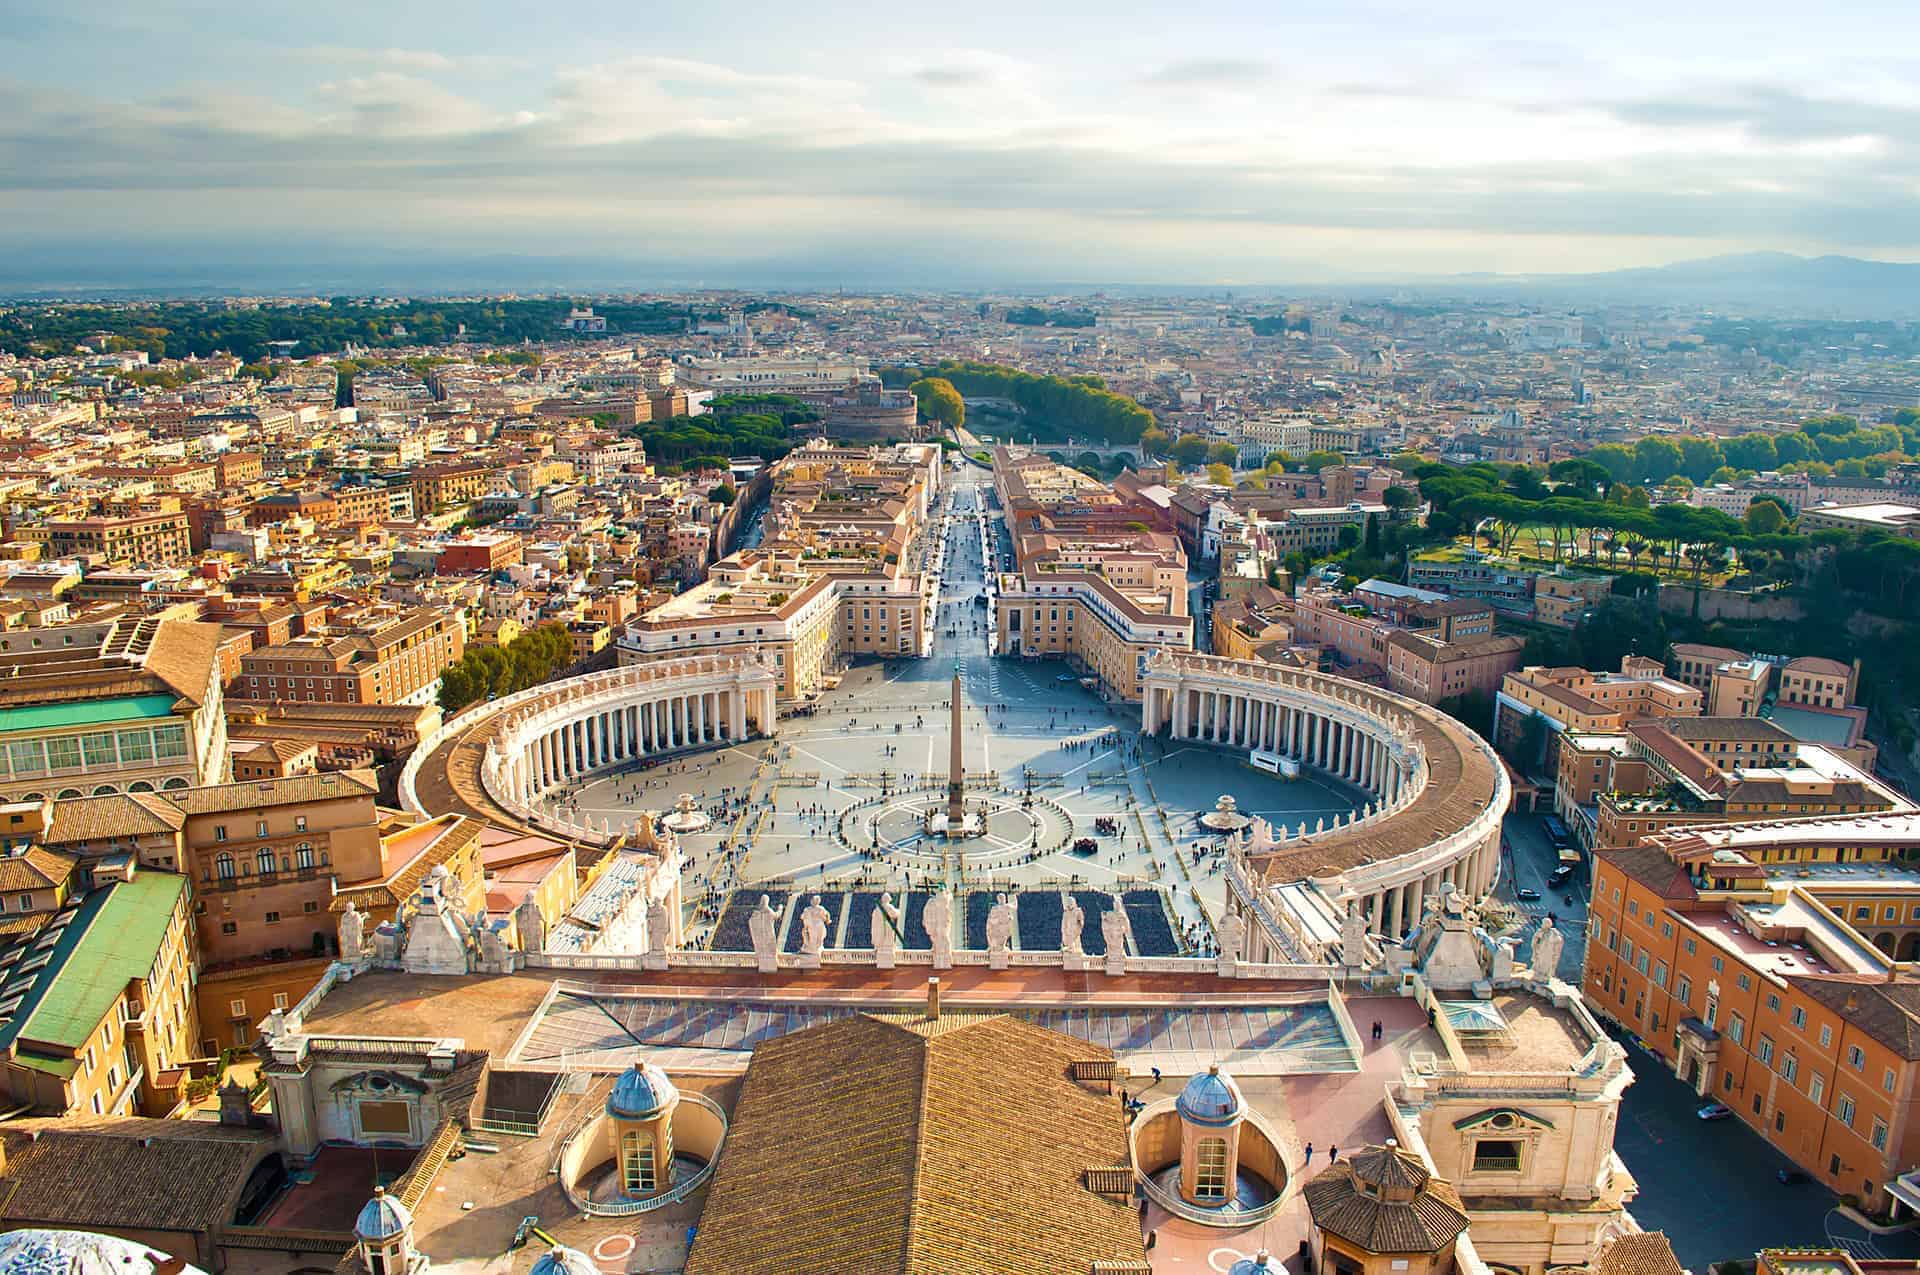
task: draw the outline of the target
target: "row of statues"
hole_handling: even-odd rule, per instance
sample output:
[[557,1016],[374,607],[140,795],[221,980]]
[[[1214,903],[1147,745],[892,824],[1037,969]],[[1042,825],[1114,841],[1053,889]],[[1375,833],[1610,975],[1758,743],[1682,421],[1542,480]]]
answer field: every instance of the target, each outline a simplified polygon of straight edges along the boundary
[[[884,962],[895,956],[904,936],[904,909],[885,891],[869,916],[867,944]],[[936,962],[951,958],[953,946],[953,896],[944,890],[932,893],[924,908],[923,921]],[[991,954],[1004,954],[1011,949],[1016,925],[1016,904],[1004,893],[996,894],[986,919],[987,950]],[[749,916],[748,929],[754,953],[764,961],[775,956],[780,914],[765,893]],[[818,958],[823,951],[832,917],[815,893],[799,914],[801,957]],[[1119,894],[1110,894],[1100,917],[1101,932],[1108,953],[1124,953],[1131,938],[1131,925]],[[1072,893],[1063,895],[1060,951],[1075,956],[1082,955],[1086,912]]]

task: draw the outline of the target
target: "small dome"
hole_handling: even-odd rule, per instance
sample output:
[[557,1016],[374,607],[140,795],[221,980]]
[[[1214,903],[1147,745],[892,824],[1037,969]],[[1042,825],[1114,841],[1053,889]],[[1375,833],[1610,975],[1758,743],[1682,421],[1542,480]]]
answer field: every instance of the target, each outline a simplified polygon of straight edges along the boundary
[[586,1254],[575,1249],[556,1245],[534,1263],[529,1275],[600,1275],[598,1268]]
[[1229,1275],[1284,1275],[1285,1269],[1282,1264],[1274,1261],[1267,1250],[1261,1249],[1254,1257],[1241,1259],[1235,1262],[1229,1270]]
[[1206,1072],[1191,1078],[1177,1099],[1176,1108],[1182,1118],[1196,1124],[1215,1126],[1228,1125],[1240,1120],[1243,1110],[1243,1100],[1237,1084],[1214,1063]]
[[[77,1231],[53,1229],[18,1229],[0,1236],[0,1275],[125,1275],[129,1272],[149,1272],[168,1258],[164,1254],[120,1237]],[[184,1263],[178,1275],[204,1275],[200,1268]]]
[[387,1240],[407,1230],[412,1224],[411,1212],[394,1196],[387,1194],[383,1188],[376,1187],[374,1196],[363,1206],[356,1219],[354,1229],[359,1239],[376,1241]]
[[617,1118],[642,1119],[653,1116],[677,1102],[677,1090],[661,1069],[650,1063],[636,1062],[615,1084],[606,1101],[606,1114]]

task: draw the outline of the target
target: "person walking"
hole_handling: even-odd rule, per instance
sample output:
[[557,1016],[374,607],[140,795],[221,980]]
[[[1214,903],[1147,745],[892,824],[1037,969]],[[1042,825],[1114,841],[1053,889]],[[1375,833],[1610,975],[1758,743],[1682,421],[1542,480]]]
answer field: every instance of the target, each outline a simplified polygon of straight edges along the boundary
[[1315,1150],[1313,1143],[1309,1142],[1305,1144],[1303,1152],[1303,1167],[1311,1165]]
[[1330,1148],[1329,1155],[1329,1163],[1337,1163],[1339,1151],[1337,1144]]

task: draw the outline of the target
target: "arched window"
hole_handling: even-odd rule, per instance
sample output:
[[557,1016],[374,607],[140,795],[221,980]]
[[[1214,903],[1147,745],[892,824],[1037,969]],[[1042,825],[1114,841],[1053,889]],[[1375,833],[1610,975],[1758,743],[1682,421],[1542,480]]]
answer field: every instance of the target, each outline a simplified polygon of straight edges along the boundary
[[312,845],[308,843],[300,843],[295,850],[295,867],[301,869],[311,869],[314,865],[314,854]]
[[1196,1196],[1203,1201],[1225,1200],[1227,1187],[1227,1144],[1224,1138],[1210,1137],[1200,1139],[1196,1148],[1196,1164],[1195,1187]]
[[256,871],[265,875],[272,875],[275,871],[275,858],[272,849],[263,847],[256,852]]
[[653,1140],[650,1131],[628,1130],[622,1134],[622,1169],[624,1190],[629,1196],[654,1191],[656,1179]]
[[221,880],[233,880],[236,874],[235,862],[233,856],[226,852],[221,852],[216,856],[215,863],[216,876]]
[[149,781],[142,780],[136,781],[130,785],[128,791],[140,793],[149,793],[155,791],[153,786]]
[[190,785],[188,780],[178,775],[165,780],[161,786],[163,791],[169,791],[188,788]]
[[104,784],[96,787],[93,793],[96,796],[116,794],[118,790],[112,784]]
[[60,791],[57,795],[57,799],[61,800],[78,799],[83,795],[79,789],[75,788],[68,788]]

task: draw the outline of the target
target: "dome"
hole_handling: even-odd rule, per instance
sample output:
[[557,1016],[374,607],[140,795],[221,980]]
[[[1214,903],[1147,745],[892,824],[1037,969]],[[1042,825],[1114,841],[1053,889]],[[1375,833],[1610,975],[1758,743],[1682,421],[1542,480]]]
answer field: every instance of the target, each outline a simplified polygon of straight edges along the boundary
[[356,1236],[363,1240],[379,1241],[393,1238],[410,1228],[412,1224],[411,1212],[394,1196],[387,1194],[383,1188],[376,1187],[374,1196],[363,1207],[356,1218],[354,1228]]
[[1191,1078],[1177,1099],[1176,1108],[1183,1120],[1202,1125],[1223,1126],[1239,1121],[1243,1110],[1242,1096],[1234,1080],[1213,1063],[1206,1072]]
[[[69,1230],[24,1228],[0,1235],[0,1275],[126,1275],[130,1271],[148,1272],[167,1259],[165,1254],[117,1236]],[[183,1266],[180,1275],[203,1275],[201,1269],[189,1264]]]
[[537,1259],[530,1271],[530,1275],[600,1275],[598,1268],[584,1252],[556,1244],[549,1252]]
[[636,1062],[615,1084],[606,1101],[606,1113],[615,1118],[642,1119],[651,1117],[672,1106],[678,1099],[677,1090],[661,1069],[650,1063]]
[[1267,1250],[1261,1249],[1254,1257],[1241,1259],[1235,1262],[1229,1270],[1229,1275],[1285,1275],[1285,1269],[1282,1264],[1274,1261]]

